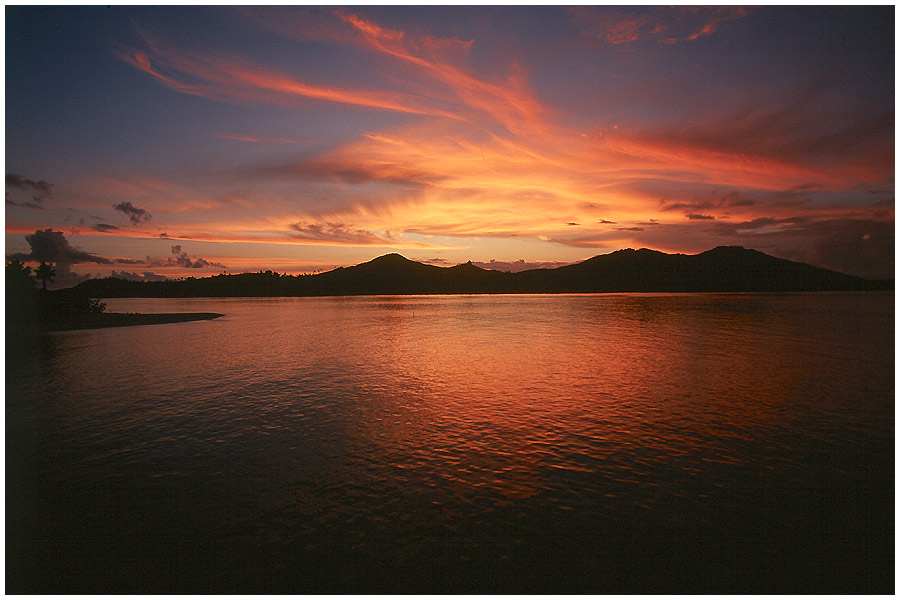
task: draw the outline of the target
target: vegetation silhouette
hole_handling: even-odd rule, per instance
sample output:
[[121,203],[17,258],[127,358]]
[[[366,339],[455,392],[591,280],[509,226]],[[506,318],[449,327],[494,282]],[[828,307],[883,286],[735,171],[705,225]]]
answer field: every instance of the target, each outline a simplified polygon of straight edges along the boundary
[[[8,339],[37,332],[167,323],[211,319],[223,316],[217,313],[139,314],[133,313],[105,313],[106,305],[96,297],[80,292],[76,293],[46,290],[46,282],[56,275],[52,267],[43,262],[32,274],[32,269],[21,262],[13,260],[6,263],[6,331]],[[42,288],[36,288],[37,278],[42,281]]]
[[779,292],[893,290],[893,280],[869,280],[771,256],[741,247],[719,247],[696,255],[671,254],[645,249],[628,249],[594,257],[583,262],[553,269],[536,269],[514,273],[482,269],[470,263],[447,268],[414,262],[394,252],[361,264],[312,275],[291,276],[271,271],[152,282],[129,281],[111,278],[89,280],[67,290],[57,290],[59,295],[77,295],[101,298],[126,297],[240,297],[455,294],[560,293],[649,292]]
[[47,263],[42,261],[35,271],[35,277],[41,281],[43,290],[47,290],[47,286],[48,280],[51,284],[56,276],[56,272],[52,265],[48,265]]

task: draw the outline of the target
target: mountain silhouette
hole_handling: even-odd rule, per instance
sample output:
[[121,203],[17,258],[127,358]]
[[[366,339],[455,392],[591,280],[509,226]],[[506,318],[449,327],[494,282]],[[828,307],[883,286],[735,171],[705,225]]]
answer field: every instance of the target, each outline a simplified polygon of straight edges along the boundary
[[390,294],[442,294],[465,293],[501,293],[508,274],[479,268],[469,263],[446,268],[423,264],[405,258],[398,254],[388,254],[362,264],[345,268],[340,268],[318,275],[329,295]]
[[772,292],[893,290],[893,280],[870,280],[775,257],[757,251],[735,246],[722,246],[696,255],[672,254],[646,249],[626,249],[594,257],[579,263],[553,269],[536,269],[514,273],[482,269],[470,263],[449,267],[439,267],[410,260],[396,253],[384,255],[367,262],[314,275],[289,276],[272,272],[239,274],[154,282],[135,282],[111,278],[90,280],[68,289],[55,292],[102,298],[123,297],[335,296],[350,295],[509,293],[694,292]]

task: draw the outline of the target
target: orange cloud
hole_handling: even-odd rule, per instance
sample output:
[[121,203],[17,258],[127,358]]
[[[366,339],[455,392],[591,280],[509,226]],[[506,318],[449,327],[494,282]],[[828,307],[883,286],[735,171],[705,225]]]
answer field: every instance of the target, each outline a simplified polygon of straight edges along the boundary
[[[119,57],[177,91],[219,100],[235,100],[284,105],[289,105],[301,97],[379,109],[415,114],[461,119],[459,115],[439,108],[427,106],[408,94],[375,90],[349,89],[313,84],[241,59],[191,53],[175,50],[144,32],[142,36],[151,48],[150,54],[136,49],[118,51]],[[196,81],[189,83],[163,73],[162,69]]]
[[[415,34],[387,28],[354,13],[320,9],[308,23],[261,17],[274,30],[294,38],[322,40],[361,48],[380,58],[386,89],[353,90],[314,84],[240,59],[175,51],[145,34],[149,52],[133,52],[125,59],[173,89],[214,98],[280,103],[309,98],[431,117],[400,128],[366,131],[357,138],[304,161],[249,168],[233,174],[233,180],[245,182],[246,190],[227,197],[214,193],[215,183],[196,188],[157,185],[158,204],[147,203],[162,230],[187,239],[264,243],[407,248],[428,247],[417,236],[473,237],[544,240],[581,249],[670,244],[687,231],[705,243],[745,233],[728,225],[774,219],[767,227],[783,230],[800,228],[798,213],[814,220],[850,218],[820,207],[810,211],[789,195],[790,190],[821,194],[848,190],[859,184],[881,182],[891,171],[883,138],[884,117],[872,117],[863,145],[874,149],[857,152],[851,161],[842,150],[860,131],[817,131],[819,120],[808,116],[811,100],[805,97],[777,112],[758,109],[680,127],[612,128],[590,134],[561,124],[563,116],[541,103],[529,86],[526,68],[510,63],[501,77],[477,76],[465,63],[474,42]],[[740,8],[655,9],[639,14],[578,7],[571,12],[604,43],[625,46],[640,40],[691,41],[715,33],[722,23],[748,14]],[[206,204],[202,215],[178,213],[180,201]],[[252,142],[293,142],[288,139],[219,135],[223,138]]]
[[321,11],[305,12],[299,18],[296,12],[267,8],[262,10],[244,10],[246,14],[272,30],[293,39],[320,40],[358,47],[395,61],[389,74],[390,81],[403,84],[411,95],[433,102],[432,107],[439,107],[449,102],[454,104],[461,119],[499,124],[511,131],[539,131],[544,124],[546,109],[529,89],[525,70],[519,65],[511,64],[507,73],[492,80],[479,77],[465,67],[473,41],[422,35],[413,36],[403,31],[387,29],[372,21],[340,9],[325,14]]
[[706,19],[706,21],[701,20],[692,24],[695,28],[699,26],[699,29],[694,33],[682,38],[686,41],[692,41],[704,36],[710,35],[716,31],[721,23],[745,17],[750,14],[747,8],[736,6],[720,6],[718,7],[709,7],[710,11],[706,13],[698,11],[685,10],[689,14],[700,14],[700,19]]
[[375,233],[383,230],[456,237],[508,237],[573,240],[570,223],[580,223],[577,244],[587,247],[624,239],[642,231],[641,223],[681,223],[691,214],[705,217],[752,217],[761,205],[739,198],[717,205],[678,207],[674,200],[663,206],[660,193],[646,188],[646,181],[655,181],[658,188],[699,185],[742,189],[772,195],[818,182],[817,190],[838,189],[851,183],[828,169],[817,169],[788,162],[679,144],[668,139],[618,132],[614,135],[584,137],[557,127],[550,135],[535,138],[486,134],[475,127],[442,127],[432,122],[387,133],[367,133],[360,139],[311,160],[258,173],[256,177],[289,181],[321,181],[342,186],[344,202],[311,211],[298,208],[289,223],[302,223],[305,241],[375,241]]

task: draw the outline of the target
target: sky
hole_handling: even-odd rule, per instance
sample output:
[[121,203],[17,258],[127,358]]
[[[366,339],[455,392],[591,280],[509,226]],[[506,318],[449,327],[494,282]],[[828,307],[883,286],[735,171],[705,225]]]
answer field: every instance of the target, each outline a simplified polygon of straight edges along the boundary
[[467,262],[503,270],[559,266],[628,247],[693,254],[721,245],[736,245],[864,277],[894,277],[894,7],[667,6],[222,7],[5,7],[6,61],[6,256],[57,264],[57,287],[100,275],[150,279],[270,270],[288,273],[315,272],[363,262],[390,252],[442,267]]

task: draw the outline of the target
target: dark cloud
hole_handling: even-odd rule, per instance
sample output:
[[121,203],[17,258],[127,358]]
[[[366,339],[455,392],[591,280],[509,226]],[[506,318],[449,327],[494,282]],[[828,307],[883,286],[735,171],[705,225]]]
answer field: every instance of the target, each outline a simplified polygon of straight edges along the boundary
[[631,231],[640,232],[644,231],[644,227],[616,227],[618,228],[613,228],[619,231]]
[[577,226],[580,224],[576,222],[568,222],[567,225],[570,226]]
[[[132,265],[145,263],[140,259],[118,258],[113,259],[88,253],[72,246],[65,236],[63,232],[47,229],[36,231],[32,234],[26,235],[25,239],[29,244],[32,251],[28,254],[17,253],[6,258],[15,260],[52,263],[58,266],[65,265],[60,272],[68,273],[68,264],[91,263],[108,265],[115,264],[127,264]],[[74,285],[78,281],[65,285]]]
[[99,232],[107,232],[116,230],[120,229],[117,226],[103,223],[99,223],[92,226],[93,229]]
[[171,248],[171,253],[177,255],[178,255],[182,254],[183,250],[181,245],[173,245]]
[[668,197],[660,199],[660,210],[664,212],[675,211],[683,211],[686,215],[703,210],[718,210],[754,206],[757,201],[746,197],[736,191],[730,191],[724,194],[717,191],[712,191],[702,196],[694,194],[690,197],[676,200]]
[[597,222],[600,224],[616,224],[616,222],[611,221],[603,219],[602,219]]
[[150,219],[151,215],[144,209],[133,206],[130,202],[122,202],[113,205],[112,208],[127,215],[133,224],[138,225]]
[[[37,181],[16,174],[8,173],[6,176],[6,204],[16,206],[38,209],[44,210],[43,202],[50,195],[53,185],[43,180]],[[17,199],[10,199],[10,188],[16,193]]]
[[715,217],[710,215],[706,215],[694,213],[691,213],[686,215],[689,220],[715,220]]
[[32,234],[26,235],[25,238],[31,247],[30,260],[52,263],[83,263],[112,264],[111,260],[105,257],[97,256],[75,248],[70,244],[62,232],[47,229],[36,231]]
[[52,188],[52,185],[45,181],[35,181],[19,175],[10,173],[6,175],[6,187],[14,187],[27,190],[31,190],[37,193],[44,194],[49,194]]
[[42,210],[45,208],[41,203],[42,199],[36,196],[32,196],[32,201],[21,201],[11,200],[7,195],[6,202],[7,205],[24,207]]
[[167,233],[163,232],[158,234],[158,237],[161,238],[165,239],[169,238],[169,235]]
[[730,222],[718,220],[715,224],[711,224],[709,231],[718,235],[729,236],[738,236],[747,234],[752,235],[759,235],[761,230],[768,230],[761,233],[776,229],[783,230],[794,228],[801,228],[815,219],[811,216],[798,216],[783,218],[761,217],[747,221]]

